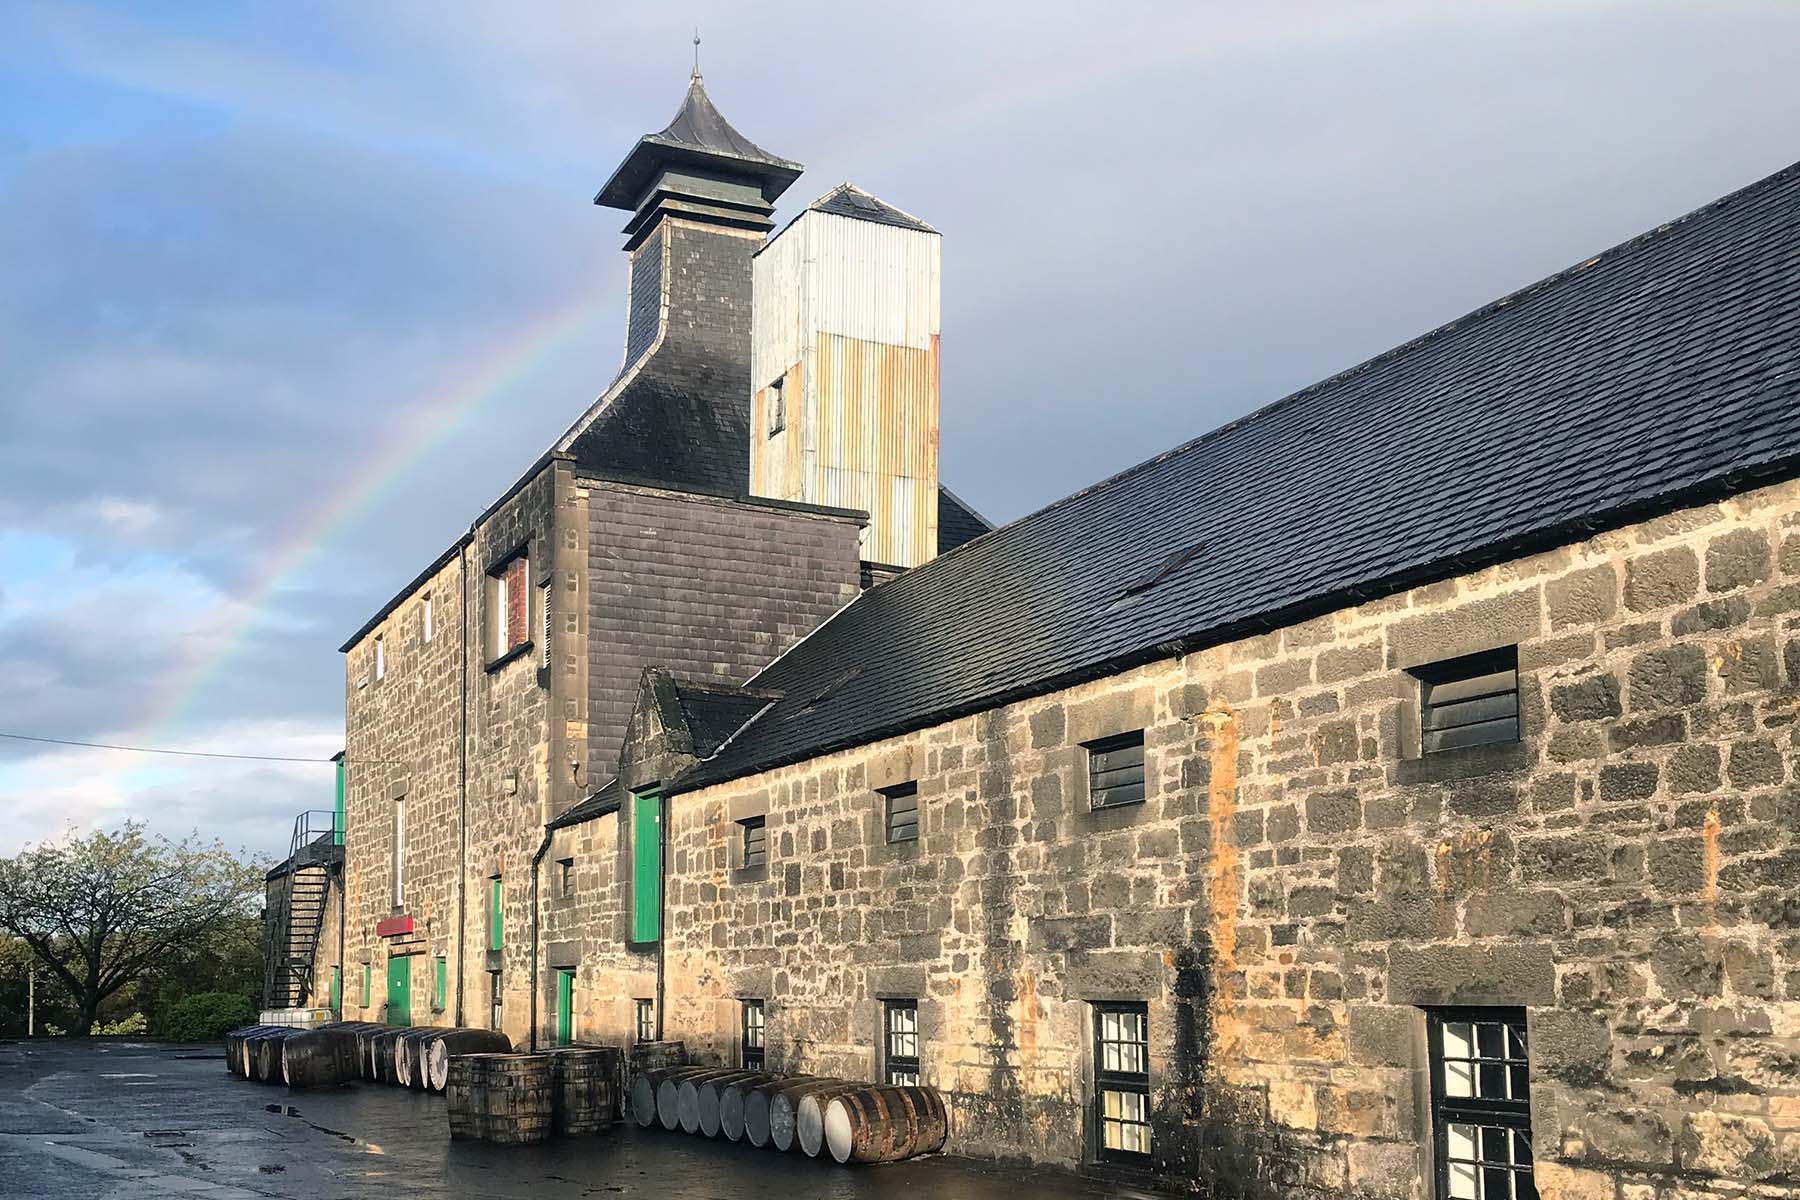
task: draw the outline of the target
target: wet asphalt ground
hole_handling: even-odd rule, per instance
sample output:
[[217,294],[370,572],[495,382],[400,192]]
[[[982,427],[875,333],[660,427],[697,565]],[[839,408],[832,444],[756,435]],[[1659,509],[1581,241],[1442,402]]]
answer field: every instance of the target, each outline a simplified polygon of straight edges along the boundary
[[408,1197],[555,1200],[580,1197],[656,1197],[660,1200],[742,1200],[752,1197],[985,1200],[998,1197],[1074,1200],[1121,1194],[1118,1189],[1055,1172],[1027,1172],[938,1155],[897,1164],[849,1167],[717,1140],[620,1124],[608,1135],[528,1147],[501,1147],[449,1140],[443,1099],[370,1083],[304,1093],[238,1079],[225,1072],[222,1047],[97,1040],[0,1041],[0,1197],[54,1200],[159,1200],[163,1198],[337,1200]]

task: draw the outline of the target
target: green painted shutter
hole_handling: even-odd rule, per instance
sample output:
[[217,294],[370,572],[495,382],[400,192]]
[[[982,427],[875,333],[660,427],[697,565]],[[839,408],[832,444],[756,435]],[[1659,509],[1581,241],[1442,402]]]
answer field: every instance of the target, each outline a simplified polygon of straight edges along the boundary
[[446,1007],[447,993],[447,959],[443,956],[438,956],[435,961],[435,973],[434,1006],[436,1010],[441,1011]]
[[363,965],[361,999],[363,1007],[368,1007],[372,1002],[372,968],[370,963],[366,962]]
[[657,790],[634,794],[633,839],[633,941],[654,942],[660,939],[662,872],[661,798]]
[[342,1012],[342,977],[341,966],[334,966],[332,970],[330,996],[330,1002],[334,1015],[341,1018]]
[[491,879],[490,932],[489,949],[500,950],[503,945],[502,900],[502,878],[497,876]]
[[341,754],[336,760],[336,781],[334,843],[339,846],[343,846],[346,823],[346,792],[345,759]]
[[560,969],[557,972],[557,998],[556,1002],[557,1042],[561,1045],[569,1045],[573,1040],[574,970]]
[[410,957],[389,957],[387,971],[387,1007],[386,1020],[389,1025],[405,1026],[410,1024]]

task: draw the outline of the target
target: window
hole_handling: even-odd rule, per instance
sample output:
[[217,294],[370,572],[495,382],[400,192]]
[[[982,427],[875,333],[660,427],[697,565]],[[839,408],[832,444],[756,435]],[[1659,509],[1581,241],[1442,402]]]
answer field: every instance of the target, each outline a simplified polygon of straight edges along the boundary
[[540,630],[541,638],[540,665],[547,668],[551,665],[551,654],[550,649],[552,613],[552,585],[548,582],[540,586]]
[[558,873],[558,891],[560,896],[565,899],[573,896],[574,892],[573,858],[564,858],[557,861]]
[[490,982],[490,1028],[497,1031],[502,1029],[503,1019],[503,996],[502,971],[495,970],[489,972]]
[[1530,1132],[1529,1075],[1525,1017],[1522,1009],[1435,1009],[1428,1012],[1433,1104],[1433,1122],[1438,1196],[1443,1200],[1536,1200]]
[[745,818],[739,822],[741,833],[741,866],[746,867],[765,866],[767,859],[766,824],[764,816]]
[[393,904],[396,909],[402,907],[404,902],[405,864],[405,798],[395,798],[393,812]]
[[427,593],[423,596],[421,618],[422,640],[428,644],[434,638],[434,623],[433,600],[431,593]]
[[1145,797],[1144,731],[1140,730],[1084,743],[1088,756],[1091,809],[1098,809],[1142,802]]
[[441,1012],[446,1008],[447,996],[447,957],[440,955],[434,959],[434,976],[433,1007],[434,1011]]
[[503,946],[502,877],[497,875],[490,878],[490,910],[489,914],[490,924],[489,949],[495,951],[501,950]]
[[374,648],[374,672],[377,682],[385,677],[385,656],[384,641],[382,635],[377,635]]
[[489,577],[490,606],[489,621],[492,639],[491,656],[496,659],[503,657],[525,644],[529,637],[528,604],[529,600],[528,573],[528,558],[520,553]]
[[784,389],[785,377],[772,382],[767,389],[768,432],[771,437],[785,430],[786,419]]
[[916,782],[910,782],[880,791],[885,803],[885,839],[887,843],[911,842],[918,840],[918,791]]
[[1421,750],[1423,754],[1519,740],[1517,646],[1465,656],[1413,670],[1420,684]]
[[1143,1162],[1151,1152],[1151,1139],[1148,1062],[1148,1007],[1142,1003],[1095,1003],[1094,1007],[1094,1059],[1096,1094],[1097,1152],[1102,1161]]
[[649,999],[636,999],[635,1006],[636,1040],[641,1043],[656,1041],[655,1008],[654,1001]]
[[884,1040],[883,1078],[888,1085],[918,1086],[920,1082],[920,1046],[918,1024],[917,1000],[885,1000],[883,1006]]
[[764,1067],[765,1057],[764,1035],[765,1031],[765,1012],[764,1001],[760,999],[741,1000],[741,1066],[746,1069],[760,1070]]

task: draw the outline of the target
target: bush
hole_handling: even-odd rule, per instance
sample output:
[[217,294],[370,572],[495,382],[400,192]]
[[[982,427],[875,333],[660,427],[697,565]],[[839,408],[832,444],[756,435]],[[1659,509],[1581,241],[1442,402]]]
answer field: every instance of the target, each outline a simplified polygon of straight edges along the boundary
[[205,992],[184,997],[163,1010],[158,1019],[157,1036],[174,1041],[212,1041],[221,1038],[228,1030],[251,1024],[256,1014],[250,997],[246,994],[226,992]]
[[92,1031],[95,1036],[120,1036],[141,1035],[147,1032],[149,1026],[142,1012],[135,1012],[117,1021],[97,1023]]

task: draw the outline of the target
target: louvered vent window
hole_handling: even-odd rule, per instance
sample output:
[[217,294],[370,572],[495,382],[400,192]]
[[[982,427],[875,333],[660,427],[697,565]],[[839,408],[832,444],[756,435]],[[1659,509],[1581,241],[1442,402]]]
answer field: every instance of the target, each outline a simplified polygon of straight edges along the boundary
[[886,842],[891,843],[916,841],[919,835],[918,830],[919,816],[917,782],[910,782],[881,790],[885,802],[885,820]]
[[767,858],[766,823],[764,817],[758,816],[739,821],[742,833],[742,866],[753,867],[766,864]]
[[1420,680],[1421,749],[1424,754],[1519,740],[1517,646],[1469,655],[1419,668],[1412,673]]
[[1091,808],[1098,809],[1143,802],[1145,795],[1145,760],[1143,731],[1139,730],[1083,744],[1088,752]]
[[551,584],[547,583],[540,588],[541,640],[541,665],[547,668],[551,665],[552,590]]

